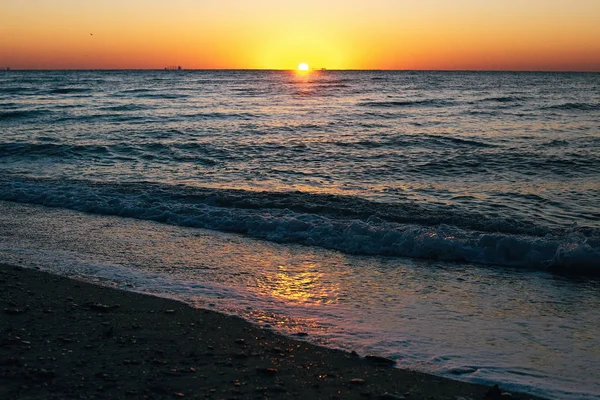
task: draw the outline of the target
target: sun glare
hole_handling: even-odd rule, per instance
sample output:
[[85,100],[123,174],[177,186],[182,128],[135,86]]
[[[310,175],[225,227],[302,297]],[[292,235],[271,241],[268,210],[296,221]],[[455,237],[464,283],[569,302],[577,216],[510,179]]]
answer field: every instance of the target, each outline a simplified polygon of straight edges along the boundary
[[304,63],[300,63],[297,68],[300,71],[308,71],[309,69],[309,68],[308,64]]

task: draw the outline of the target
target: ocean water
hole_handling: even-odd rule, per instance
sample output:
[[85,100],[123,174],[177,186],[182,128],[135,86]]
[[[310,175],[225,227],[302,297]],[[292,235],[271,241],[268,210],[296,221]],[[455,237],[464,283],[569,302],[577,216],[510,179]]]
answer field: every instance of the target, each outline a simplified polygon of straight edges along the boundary
[[600,398],[600,334],[600,88],[600,74],[550,73],[318,71],[307,74],[283,71],[9,71],[0,75],[0,257],[10,262],[171,297],[237,315],[286,333],[307,332],[309,339],[332,346],[382,354],[397,358],[401,366],[475,382],[499,382],[508,387],[556,398]]

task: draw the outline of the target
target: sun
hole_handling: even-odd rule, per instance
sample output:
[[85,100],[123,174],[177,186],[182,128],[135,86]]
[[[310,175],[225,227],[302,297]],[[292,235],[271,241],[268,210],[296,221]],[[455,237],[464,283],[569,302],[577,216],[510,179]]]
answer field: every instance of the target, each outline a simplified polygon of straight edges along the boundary
[[306,63],[303,62],[299,64],[297,68],[300,71],[308,71],[309,69],[309,65]]

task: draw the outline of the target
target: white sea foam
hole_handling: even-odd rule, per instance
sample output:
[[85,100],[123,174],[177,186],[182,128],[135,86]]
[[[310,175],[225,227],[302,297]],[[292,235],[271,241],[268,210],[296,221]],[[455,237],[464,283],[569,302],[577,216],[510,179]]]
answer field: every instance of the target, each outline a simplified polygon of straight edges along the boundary
[[[322,214],[294,211],[289,208],[311,209],[311,195],[307,194],[283,203],[283,208],[275,208],[277,194],[272,195],[235,192],[235,196],[228,197],[228,191],[211,191],[208,195],[202,191],[181,190],[176,187],[144,185],[102,185],[98,187],[84,182],[73,182],[69,185],[53,181],[33,180],[18,183],[13,180],[5,183],[0,191],[0,199],[67,208],[86,212],[150,220],[175,225],[241,233],[254,237],[280,243],[295,243],[333,249],[352,254],[398,256],[449,261],[471,262],[490,265],[531,268],[574,274],[599,274],[600,248],[592,243],[596,238],[591,238],[577,231],[543,236],[536,236],[511,233],[519,227],[508,226],[507,232],[488,232],[445,224],[428,225],[387,221],[379,217],[340,212],[336,216],[327,211]],[[210,205],[218,200],[219,206]],[[420,219],[427,221],[421,214]]]

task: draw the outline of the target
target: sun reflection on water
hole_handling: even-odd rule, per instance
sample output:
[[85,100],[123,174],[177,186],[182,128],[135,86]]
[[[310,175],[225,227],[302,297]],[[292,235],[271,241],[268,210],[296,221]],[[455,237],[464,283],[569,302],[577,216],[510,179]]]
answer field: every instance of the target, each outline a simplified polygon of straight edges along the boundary
[[306,262],[299,265],[278,265],[276,271],[271,275],[265,275],[262,280],[258,283],[258,291],[262,294],[295,303],[300,303],[307,305],[329,304],[337,302],[337,296],[338,288],[336,284],[325,279],[317,264],[309,262]]

